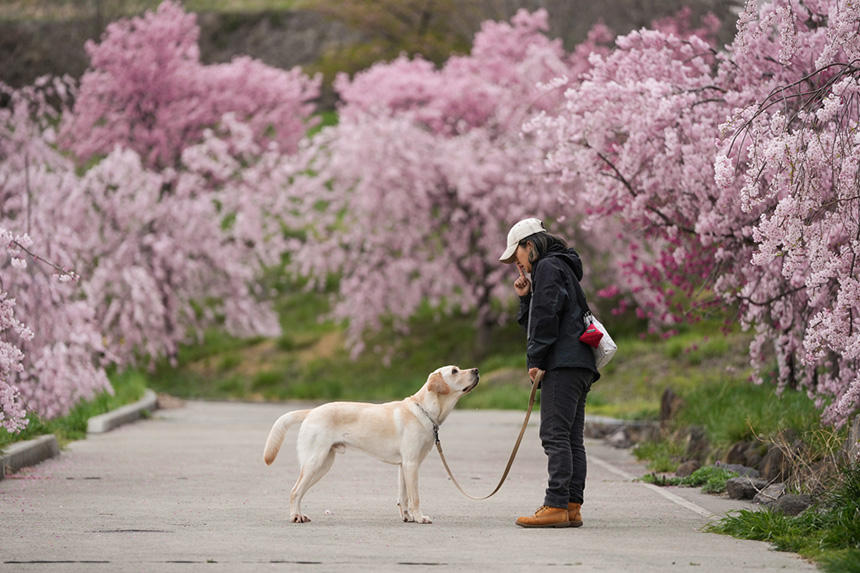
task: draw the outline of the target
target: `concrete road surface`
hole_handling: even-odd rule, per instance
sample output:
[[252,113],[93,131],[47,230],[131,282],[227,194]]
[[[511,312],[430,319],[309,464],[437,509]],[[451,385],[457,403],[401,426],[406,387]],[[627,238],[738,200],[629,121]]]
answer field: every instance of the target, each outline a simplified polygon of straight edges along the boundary
[[[816,569],[793,554],[774,552],[765,544],[701,532],[710,514],[741,506],[736,502],[683,488],[655,488],[631,480],[646,472],[627,452],[613,449],[598,441],[587,442],[589,465],[582,529],[522,529],[513,524],[518,515],[532,513],[541,503],[547,470],[533,419],[506,485],[489,501],[475,502],[462,497],[448,480],[435,449],[424,462],[420,475],[421,509],[435,520],[431,526],[400,522],[396,504],[397,469],[352,450],[338,456],[331,472],[307,494],[302,509],[314,520],[306,525],[289,523],[288,495],[297,474],[294,444],[296,429],[292,429],[277,461],[269,468],[260,459],[270,425],[283,412],[303,405],[188,402],[184,408],[157,411],[151,419],[70,444],[60,457],[0,481],[0,571],[50,572],[245,571],[548,571],[561,570],[638,572],[643,571],[811,571]],[[522,419],[523,412],[469,410],[467,397],[441,428],[442,444],[457,479],[474,495],[488,494],[500,475]]]

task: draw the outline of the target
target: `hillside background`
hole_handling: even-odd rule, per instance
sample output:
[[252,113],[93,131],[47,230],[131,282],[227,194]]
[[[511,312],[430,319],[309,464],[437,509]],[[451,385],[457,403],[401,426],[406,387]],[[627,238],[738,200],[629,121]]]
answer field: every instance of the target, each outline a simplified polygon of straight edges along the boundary
[[[201,32],[199,44],[203,63],[227,62],[237,55],[247,55],[279,68],[303,67],[307,72],[323,72],[328,89],[336,72],[353,73],[377,61],[391,59],[402,53],[419,54],[439,64],[452,53],[466,53],[482,20],[507,20],[520,9],[546,8],[550,15],[550,37],[560,38],[568,49],[583,41],[592,24],[601,20],[618,34],[649,25],[655,19],[675,14],[683,5],[691,9],[694,21],[710,11],[724,23],[718,38],[721,44],[730,40],[735,33],[736,3],[713,0],[614,0],[596,3],[589,0],[370,0],[187,0],[184,7],[197,13]],[[84,47],[87,40],[99,38],[108,23],[122,17],[133,16],[158,6],[158,0],[5,0],[0,3],[0,80],[14,87],[25,85],[44,74],[68,74],[78,78],[89,64]],[[334,106],[331,89],[324,90],[322,108]]]

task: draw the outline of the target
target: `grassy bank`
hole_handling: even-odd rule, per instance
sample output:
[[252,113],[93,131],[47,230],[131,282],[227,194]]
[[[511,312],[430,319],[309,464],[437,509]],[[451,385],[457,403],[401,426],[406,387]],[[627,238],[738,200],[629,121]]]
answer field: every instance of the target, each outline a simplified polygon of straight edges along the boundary
[[804,392],[788,389],[778,396],[773,385],[753,385],[737,372],[720,377],[711,377],[710,369],[704,369],[698,383],[673,386],[684,403],[660,439],[637,445],[633,452],[656,473],[643,476],[643,481],[660,485],[698,487],[707,493],[724,493],[726,480],[735,474],[717,466],[706,465],[685,479],[670,475],[686,457],[685,429],[695,425],[702,429],[710,446],[706,462],[722,460],[730,447],[737,442],[762,441],[762,454],[769,444],[776,444],[791,455],[789,462],[793,469],[788,485],[790,493],[813,493],[818,503],[797,517],[789,517],[776,510],[761,508],[733,513],[711,524],[708,530],[742,538],[770,542],[776,550],[794,552],[814,561],[827,572],[860,572],[860,467],[841,467],[837,465],[847,432],[820,426],[820,412]]
[[[202,343],[181,348],[176,365],[161,363],[149,377],[152,388],[186,398],[267,401],[298,399],[325,401],[335,399],[380,401],[403,398],[421,387],[430,371],[446,363],[481,368],[482,384],[460,403],[463,408],[524,409],[530,388],[525,375],[525,342],[523,332],[512,318],[492,332],[488,353],[479,354],[475,347],[476,334],[470,314],[439,317],[426,308],[412,320],[408,335],[384,328],[367,342],[367,351],[352,360],[345,345],[343,326],[319,319],[329,311],[325,294],[301,293],[287,285],[276,286],[283,294],[276,300],[283,334],[277,339],[235,339],[219,331],[208,331]],[[724,336],[715,324],[700,323],[668,341],[657,337],[639,339],[642,325],[629,318],[610,323],[621,350],[588,395],[589,413],[624,418],[657,418],[661,394],[668,385],[679,391],[714,385],[730,380],[741,386],[748,375],[746,360],[747,336],[739,332]]]
[[812,507],[798,516],[791,517],[774,510],[755,511],[743,510],[728,516],[710,525],[709,530],[718,533],[728,534],[739,538],[766,541],[772,544],[776,550],[794,552],[815,561],[826,571],[836,573],[860,573],[860,465],[844,467],[826,494]]
[[674,472],[685,455],[684,435],[672,435],[673,430],[694,426],[702,427],[710,445],[710,453],[706,462],[721,460],[735,442],[759,440],[766,442],[781,443],[788,434],[792,441],[800,439],[809,447],[810,455],[820,459],[832,455],[845,439],[845,432],[838,432],[820,426],[820,412],[804,392],[786,389],[780,396],[772,385],[755,385],[740,378],[727,378],[681,389],[679,393],[685,403],[674,420],[667,435],[656,441],[639,444],[634,451],[637,457],[648,462],[650,469],[656,472]]
[[283,295],[277,303],[283,334],[277,339],[235,339],[217,330],[208,332],[202,344],[181,348],[177,367],[162,362],[150,377],[152,387],[181,397],[261,401],[276,401],[292,399],[327,400],[337,399],[379,401],[399,398],[412,393],[424,383],[429,372],[444,364],[458,364],[464,367],[478,366],[486,374],[493,370],[495,374],[484,377],[481,389],[486,391],[483,396],[472,395],[464,403],[471,407],[517,407],[517,397],[528,395],[521,333],[513,328],[501,328],[493,335],[491,354],[483,358],[477,357],[473,342],[475,338],[471,316],[455,316],[438,320],[427,310],[412,321],[410,334],[403,335],[386,328],[368,341],[366,352],[353,359],[345,345],[344,329],[339,325],[319,320],[329,309],[324,295],[313,293]]

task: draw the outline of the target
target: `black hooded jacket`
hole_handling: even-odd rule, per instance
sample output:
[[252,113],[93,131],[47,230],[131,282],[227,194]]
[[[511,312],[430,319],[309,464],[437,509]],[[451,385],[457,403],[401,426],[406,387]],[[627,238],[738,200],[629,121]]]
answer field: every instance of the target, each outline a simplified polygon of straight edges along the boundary
[[586,311],[581,301],[586,302],[579,281],[583,275],[582,262],[574,249],[549,251],[534,263],[531,274],[532,288],[530,293],[520,298],[520,308],[517,320],[528,331],[527,360],[528,368],[536,367],[545,370],[564,367],[576,367],[592,370],[595,382],[600,375],[596,367],[592,348],[579,340],[585,329],[583,317]]

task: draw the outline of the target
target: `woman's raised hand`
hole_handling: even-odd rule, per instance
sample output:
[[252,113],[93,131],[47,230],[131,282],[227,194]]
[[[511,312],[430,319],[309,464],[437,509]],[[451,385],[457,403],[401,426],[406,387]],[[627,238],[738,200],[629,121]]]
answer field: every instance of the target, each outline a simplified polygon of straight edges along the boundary
[[518,296],[525,296],[530,292],[531,286],[530,280],[525,276],[522,266],[519,264],[517,264],[517,268],[519,272],[519,277],[515,280],[514,285],[514,289]]

